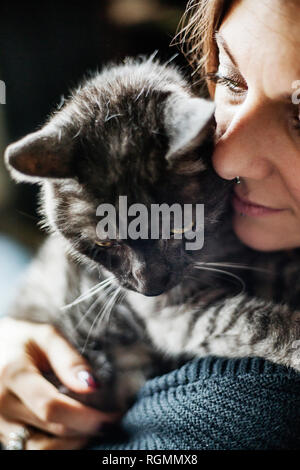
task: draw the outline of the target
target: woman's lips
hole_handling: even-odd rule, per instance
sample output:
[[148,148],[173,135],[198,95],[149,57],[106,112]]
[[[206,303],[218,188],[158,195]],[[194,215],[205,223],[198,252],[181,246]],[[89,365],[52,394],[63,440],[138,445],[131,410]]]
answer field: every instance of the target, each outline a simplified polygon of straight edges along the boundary
[[233,207],[238,214],[242,215],[246,215],[256,217],[272,215],[276,214],[285,210],[286,209],[276,209],[257,204],[253,203],[250,201],[234,193],[232,200]]

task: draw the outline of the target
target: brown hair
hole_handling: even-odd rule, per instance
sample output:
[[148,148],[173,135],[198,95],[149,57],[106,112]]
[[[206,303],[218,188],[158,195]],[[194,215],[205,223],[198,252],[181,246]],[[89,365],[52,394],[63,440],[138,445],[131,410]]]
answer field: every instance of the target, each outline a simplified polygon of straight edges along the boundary
[[210,96],[214,96],[215,84],[205,79],[206,74],[215,71],[218,65],[218,54],[217,47],[214,36],[215,32],[219,27],[232,2],[229,0],[189,0],[184,14],[179,25],[179,32],[177,38],[180,38],[181,48],[189,63],[194,69],[193,75],[197,78],[198,84],[200,77],[200,83],[206,83]]

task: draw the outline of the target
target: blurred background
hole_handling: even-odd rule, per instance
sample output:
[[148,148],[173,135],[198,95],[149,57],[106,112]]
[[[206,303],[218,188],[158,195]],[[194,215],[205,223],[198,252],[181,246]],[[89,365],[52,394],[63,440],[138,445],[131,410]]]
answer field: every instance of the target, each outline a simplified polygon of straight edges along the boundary
[[[98,68],[110,60],[119,60],[129,55],[150,54],[159,49],[159,58],[168,59],[178,51],[176,47],[169,47],[185,8],[186,0],[105,0],[78,2],[37,2],[27,1],[22,3],[11,0],[1,4],[0,27],[0,79],[6,84],[6,104],[0,104],[0,145],[1,157],[7,144],[38,128],[72,86],[76,86],[86,71]],[[0,157],[0,314],[5,313],[13,295],[22,270],[45,236],[37,227],[37,188],[32,185],[12,183]],[[180,55],[174,60],[181,65],[187,66]]]

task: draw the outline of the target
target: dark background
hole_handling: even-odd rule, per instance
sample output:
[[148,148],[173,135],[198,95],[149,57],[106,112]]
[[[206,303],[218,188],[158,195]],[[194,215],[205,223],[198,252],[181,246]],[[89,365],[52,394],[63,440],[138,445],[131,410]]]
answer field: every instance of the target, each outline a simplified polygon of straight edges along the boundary
[[[111,60],[121,60],[127,55],[150,54],[159,49],[159,57],[167,59],[179,51],[175,46],[169,47],[186,4],[186,0],[99,0],[97,1],[65,2],[26,2],[7,1],[1,5],[0,24],[0,79],[6,83],[6,105],[0,105],[0,146],[1,156],[7,144],[36,129],[61,100],[62,95],[67,94],[70,88],[76,86],[87,70],[95,70]],[[36,226],[38,218],[36,211],[37,188],[32,185],[11,183],[1,158],[0,169],[0,232],[21,243],[28,248],[34,250],[43,238]],[[180,56],[175,59],[180,65],[185,65],[184,59]]]

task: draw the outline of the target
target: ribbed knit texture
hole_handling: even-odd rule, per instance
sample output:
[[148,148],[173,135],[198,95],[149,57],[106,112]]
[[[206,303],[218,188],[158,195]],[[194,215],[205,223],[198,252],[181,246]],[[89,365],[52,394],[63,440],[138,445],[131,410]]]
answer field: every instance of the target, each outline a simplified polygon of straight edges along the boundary
[[244,450],[267,449],[300,449],[300,374],[290,369],[276,365],[258,358],[230,359],[208,357],[204,359],[189,362],[180,369],[147,382],[140,392],[136,402],[124,418],[122,424],[123,434],[111,436],[110,440],[97,445],[96,449],[191,450]]

